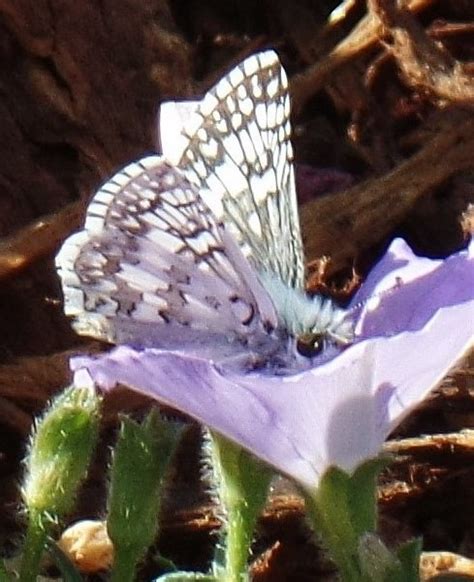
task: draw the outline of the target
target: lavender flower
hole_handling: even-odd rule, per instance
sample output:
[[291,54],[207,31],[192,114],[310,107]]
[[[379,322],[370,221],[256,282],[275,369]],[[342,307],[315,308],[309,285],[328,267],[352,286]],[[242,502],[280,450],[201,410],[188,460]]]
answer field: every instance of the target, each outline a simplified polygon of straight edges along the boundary
[[128,166],[103,185],[89,206],[84,230],[67,239],[56,260],[63,284],[66,313],[74,317],[76,331],[121,345],[108,355],[71,360],[77,385],[92,381],[106,391],[121,383],[183,411],[311,489],[329,466],[336,465],[349,472],[364,459],[376,455],[387,435],[445,375],[473,342],[474,280],[473,245],[442,262],[416,257],[402,240],[395,240],[346,313],[321,298],[304,295],[304,260],[297,209],[291,144],[290,107],[286,75],[274,51],[268,51],[249,57],[214,86],[200,102],[162,105],[160,127],[163,157],[153,156]]
[[350,472],[363,460],[377,455],[386,437],[441,380],[474,343],[474,244],[444,260],[432,260],[415,256],[402,240],[396,239],[378,265],[374,268],[352,303],[365,302],[357,323],[357,341],[330,361],[312,369],[290,376],[270,376],[265,372],[223,371],[216,362],[177,351],[150,349],[136,350],[124,345],[103,356],[74,358],[71,362],[77,386],[91,380],[104,391],[123,384],[163,403],[179,409],[233,441],[308,488],[314,488],[327,468],[336,465]]

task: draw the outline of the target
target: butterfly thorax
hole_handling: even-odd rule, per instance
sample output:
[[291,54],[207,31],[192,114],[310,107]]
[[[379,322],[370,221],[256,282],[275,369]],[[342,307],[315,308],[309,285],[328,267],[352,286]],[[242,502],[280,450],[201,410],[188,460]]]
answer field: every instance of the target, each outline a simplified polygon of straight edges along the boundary
[[347,345],[353,341],[353,324],[347,316],[347,312],[335,306],[332,301],[319,295],[310,296],[302,290],[293,288],[287,285],[274,275],[263,273],[259,277],[272,300],[280,322],[288,334],[296,340],[296,347],[301,356],[314,357],[322,351],[326,343],[331,343],[341,346]]

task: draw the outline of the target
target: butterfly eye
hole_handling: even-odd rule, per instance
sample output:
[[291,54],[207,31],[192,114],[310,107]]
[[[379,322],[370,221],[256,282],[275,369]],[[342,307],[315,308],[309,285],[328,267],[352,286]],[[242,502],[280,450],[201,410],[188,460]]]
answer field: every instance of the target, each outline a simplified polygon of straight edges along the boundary
[[319,354],[323,351],[325,342],[323,334],[305,334],[297,338],[296,348],[299,354],[305,357],[313,357]]

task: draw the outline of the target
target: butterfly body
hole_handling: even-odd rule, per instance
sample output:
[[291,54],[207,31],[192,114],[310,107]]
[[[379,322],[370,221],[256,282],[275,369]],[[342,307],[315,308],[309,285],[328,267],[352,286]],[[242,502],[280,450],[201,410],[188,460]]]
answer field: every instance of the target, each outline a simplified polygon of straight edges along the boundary
[[198,105],[180,137],[184,149],[176,167],[163,156],[151,156],[129,165],[109,180],[95,195],[88,209],[84,230],[67,239],[55,261],[63,284],[66,314],[76,318],[73,325],[79,333],[112,342],[191,352],[218,361],[239,360],[274,369],[294,371],[308,366],[308,358],[301,358],[297,348],[298,337],[310,335],[332,344],[349,342],[353,328],[346,320],[344,312],[320,297],[308,298],[304,292],[304,263],[294,183],[286,74],[272,50],[248,58],[213,87]]
[[347,314],[344,310],[336,308],[330,300],[317,295],[311,296],[301,290],[290,287],[274,276],[268,273],[262,273],[260,278],[273,301],[281,323],[292,337],[298,338],[305,336],[327,336],[328,340],[344,345],[350,343],[353,338],[353,327],[351,321],[347,319]]

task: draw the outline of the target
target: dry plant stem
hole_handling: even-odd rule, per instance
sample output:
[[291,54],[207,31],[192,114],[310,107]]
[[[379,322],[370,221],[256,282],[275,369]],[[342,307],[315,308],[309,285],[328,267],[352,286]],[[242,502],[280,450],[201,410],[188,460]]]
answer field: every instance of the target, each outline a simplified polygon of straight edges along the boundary
[[56,250],[59,244],[69,235],[71,231],[79,227],[82,217],[83,203],[72,203],[60,211],[42,218],[26,226],[10,237],[0,241],[0,280],[15,275],[21,270],[29,266],[39,258],[46,256]]
[[443,575],[458,576],[465,576],[467,580],[472,580],[474,576],[474,560],[465,557],[451,552],[425,552],[421,554],[420,563],[420,576],[422,582],[428,582],[436,579],[435,577]]
[[429,435],[389,441],[384,444],[383,451],[394,458],[386,477],[379,485],[378,492],[378,499],[379,503],[393,513],[396,508],[426,496],[428,491],[435,491],[454,481],[470,482],[474,457],[474,430],[466,429],[458,432]]
[[473,167],[474,135],[474,117],[467,115],[464,119],[456,120],[452,127],[436,135],[424,148],[386,175],[363,183],[340,193],[335,193],[310,202],[301,208],[300,215],[307,260],[312,260],[319,256],[326,255],[331,256],[331,268],[333,272],[350,264],[360,253],[383,240],[398,226],[419,198],[427,194],[454,174]]
[[414,454],[442,453],[470,455],[474,457],[474,430],[470,429],[466,429],[460,432],[431,435],[409,438],[401,440],[388,441],[384,446],[384,452],[398,455],[409,454],[413,456]]
[[[379,40],[382,30],[382,26],[379,20],[372,14],[368,14],[359,22],[349,35],[337,45],[329,54],[325,55],[303,73],[293,77],[291,81],[291,90],[293,106],[293,115],[297,116],[304,106],[322,87],[331,73],[351,60],[370,50]],[[434,0],[412,0],[404,3],[407,9],[413,12],[418,12],[430,6]]]
[[57,391],[68,384],[69,377],[68,360],[70,356],[77,355],[78,350],[53,354],[48,356],[32,356],[22,358],[13,363],[0,366],[0,397],[32,407],[41,406]]
[[[403,218],[419,197],[425,194],[458,171],[472,167],[472,153],[474,149],[474,119],[469,119],[464,123],[459,123],[449,131],[443,131],[422,150],[386,176],[372,180],[343,192],[318,199],[304,206],[300,212],[307,256],[311,260],[326,254],[332,257],[331,267],[335,271],[360,252],[383,239]],[[81,222],[82,203],[69,204],[64,210],[29,225],[8,239],[0,242],[0,279],[12,276],[38,259],[53,252],[57,247]],[[2,382],[0,373],[0,391]]]
[[401,72],[406,82],[414,88],[433,95],[439,99],[455,102],[467,102],[474,101],[474,77],[469,73],[464,64],[458,61],[440,47],[428,36],[423,28],[412,16],[408,11],[398,9],[395,0],[369,0],[368,5],[370,10],[381,22],[388,36],[389,43],[387,47],[396,59]]
[[23,438],[27,437],[31,429],[32,417],[21,409],[21,408],[8,400],[0,397],[0,427],[9,427],[17,432]]

